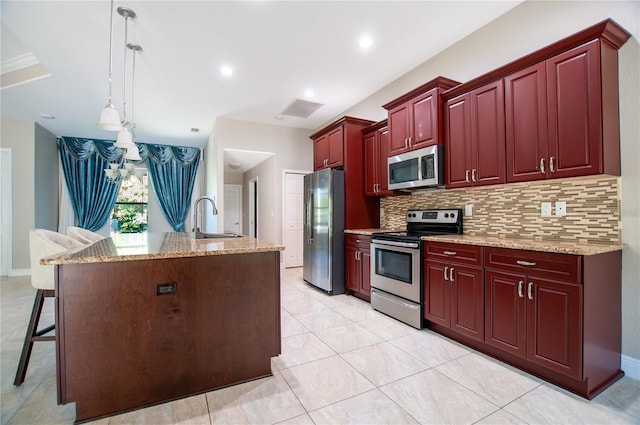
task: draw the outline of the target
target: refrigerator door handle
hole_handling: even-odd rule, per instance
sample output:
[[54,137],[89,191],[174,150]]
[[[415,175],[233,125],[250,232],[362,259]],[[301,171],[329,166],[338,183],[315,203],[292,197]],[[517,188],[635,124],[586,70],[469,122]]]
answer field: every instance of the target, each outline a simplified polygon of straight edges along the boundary
[[306,211],[307,220],[306,220],[308,240],[308,243],[311,244],[313,243],[313,225],[312,221],[313,215],[313,189],[309,189],[307,194]]

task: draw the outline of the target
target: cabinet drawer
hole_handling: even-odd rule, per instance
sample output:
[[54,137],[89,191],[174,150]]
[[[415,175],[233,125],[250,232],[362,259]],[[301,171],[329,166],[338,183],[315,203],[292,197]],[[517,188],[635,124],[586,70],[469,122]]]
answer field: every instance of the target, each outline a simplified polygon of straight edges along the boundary
[[530,251],[499,248],[485,248],[484,253],[485,268],[519,272],[524,274],[558,279],[568,282],[581,282],[581,256]]
[[436,259],[445,260],[452,262],[477,266],[482,266],[482,247],[478,246],[458,244],[445,243],[428,241],[425,245],[424,258],[434,260]]
[[370,249],[370,240],[371,240],[370,236],[366,235],[345,234],[344,239],[346,245],[353,246],[360,249],[360,250],[364,250],[369,251]]

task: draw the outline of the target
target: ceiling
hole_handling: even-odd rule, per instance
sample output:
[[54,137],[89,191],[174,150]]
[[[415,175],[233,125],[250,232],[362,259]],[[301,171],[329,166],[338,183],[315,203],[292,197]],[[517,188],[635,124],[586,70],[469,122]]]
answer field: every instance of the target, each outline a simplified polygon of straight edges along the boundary
[[[139,44],[144,50],[136,56],[135,89],[135,118],[137,141],[144,142],[203,147],[218,117],[314,130],[441,51],[516,6],[521,1],[355,1],[115,1],[115,7],[126,6],[138,14],[128,25],[128,42]],[[56,135],[108,139],[115,139],[115,133],[97,129],[95,123],[108,98],[109,1],[1,1],[2,27],[2,81],[4,88],[0,91],[2,117],[35,121]],[[121,112],[123,100],[124,19],[116,11],[114,15],[113,103]],[[281,114],[296,98],[323,104],[306,119]],[[131,60],[128,56],[127,111],[131,119]],[[359,47],[359,38],[365,33],[373,40],[369,49]],[[233,76],[222,76],[219,70],[224,65],[233,66]],[[44,119],[41,114],[52,114],[56,119]],[[305,90],[312,90],[314,95],[306,96]]]

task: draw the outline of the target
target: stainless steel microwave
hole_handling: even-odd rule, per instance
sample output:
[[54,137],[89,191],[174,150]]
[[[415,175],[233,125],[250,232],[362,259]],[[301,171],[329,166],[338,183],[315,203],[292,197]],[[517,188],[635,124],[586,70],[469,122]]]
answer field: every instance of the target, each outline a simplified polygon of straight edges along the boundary
[[408,189],[435,186],[444,185],[443,149],[443,145],[434,145],[398,155],[388,157],[388,186],[389,190]]

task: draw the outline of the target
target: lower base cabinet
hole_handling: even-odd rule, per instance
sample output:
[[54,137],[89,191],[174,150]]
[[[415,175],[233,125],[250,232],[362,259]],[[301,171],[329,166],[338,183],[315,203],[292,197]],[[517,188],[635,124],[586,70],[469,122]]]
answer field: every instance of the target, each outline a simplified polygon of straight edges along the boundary
[[455,328],[451,313],[448,321],[440,320],[429,311],[427,294],[435,292],[426,285],[439,273],[445,275],[443,267],[439,270],[429,265],[444,264],[436,261],[425,261],[425,317],[429,321],[428,327],[433,330],[584,397],[590,400],[625,374],[620,370],[621,328],[621,251],[582,256],[485,247],[483,251],[484,289],[484,340],[480,340],[474,335],[468,335]]
[[370,236],[361,235],[345,234],[345,268],[346,274],[345,279],[345,290],[349,293],[370,302],[371,293],[370,278]]

